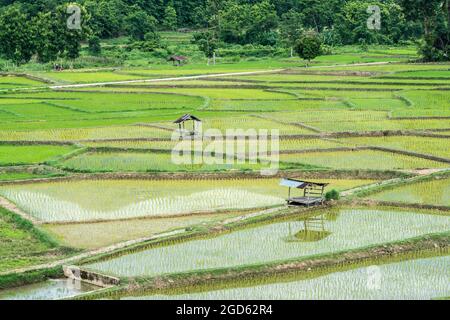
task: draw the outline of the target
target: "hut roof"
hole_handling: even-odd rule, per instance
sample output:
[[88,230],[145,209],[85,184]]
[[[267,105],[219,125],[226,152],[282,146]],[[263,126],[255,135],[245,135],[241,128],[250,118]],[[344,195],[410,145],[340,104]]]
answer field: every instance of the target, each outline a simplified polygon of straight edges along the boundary
[[184,115],[175,121],[173,122],[176,124],[183,123],[183,122],[192,120],[193,121],[201,122],[202,121],[198,118],[194,116],[189,114],[186,114]]
[[324,183],[305,181],[293,179],[282,179],[280,183],[281,186],[289,187],[292,188],[303,189],[309,186],[316,186],[323,187],[329,185],[329,183]]
[[185,56],[181,56],[175,55],[174,56],[170,56],[169,59],[171,61],[184,61],[189,59]]

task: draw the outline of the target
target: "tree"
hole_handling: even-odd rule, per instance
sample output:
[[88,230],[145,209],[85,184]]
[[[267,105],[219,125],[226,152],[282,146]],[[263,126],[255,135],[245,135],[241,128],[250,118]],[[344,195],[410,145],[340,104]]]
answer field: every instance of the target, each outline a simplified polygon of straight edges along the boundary
[[[208,60],[207,64],[209,65],[210,64],[210,60],[211,58],[215,58],[215,54],[218,47],[218,41],[217,36],[215,32],[210,30],[206,30],[208,31],[195,33],[193,37],[193,43],[197,44],[199,50],[203,52],[204,53]],[[214,62],[215,64],[215,59]]]
[[177,29],[177,15],[176,11],[172,6],[168,6],[165,10],[164,19],[163,24],[166,29],[172,31]]
[[15,5],[9,6],[0,14],[0,54],[7,59],[12,61],[17,64],[27,63],[30,60],[34,53],[35,46],[34,46],[32,26],[29,18],[22,10],[21,5]]
[[100,55],[101,53],[101,46],[100,39],[98,36],[94,35],[90,37],[88,41],[88,49],[90,54],[96,56]]
[[147,33],[152,32],[156,32],[156,28],[157,22],[155,18],[142,11],[135,11],[126,17],[125,22],[125,28],[127,31],[129,36],[133,39],[139,41],[143,41]]
[[420,51],[425,61],[450,60],[450,0],[400,0],[400,4],[404,9],[404,11],[408,18],[421,22],[424,32],[424,42],[421,46]]
[[255,4],[241,4],[231,0],[226,7],[218,13],[220,14],[216,19],[221,22],[218,27],[220,38],[225,42],[243,44],[249,44],[251,43],[265,45],[276,45],[277,37],[276,29],[278,25],[278,18],[274,6],[265,0]]
[[321,41],[317,33],[311,31],[309,32],[304,32],[302,36],[297,40],[294,50],[298,55],[301,58],[309,62],[314,59],[321,54]]
[[117,37],[124,32],[124,18],[131,12],[131,8],[121,0],[86,0],[85,5],[87,12],[89,12],[91,16],[89,23],[89,28],[97,35],[102,38],[108,38]]

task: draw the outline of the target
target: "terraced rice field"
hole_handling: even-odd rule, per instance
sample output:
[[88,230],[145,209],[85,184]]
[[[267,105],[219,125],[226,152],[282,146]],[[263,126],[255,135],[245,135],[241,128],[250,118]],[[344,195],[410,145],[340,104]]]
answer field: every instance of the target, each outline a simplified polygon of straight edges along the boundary
[[427,137],[406,136],[404,137],[364,137],[341,139],[338,141],[354,146],[376,146],[419,153],[450,159],[450,139]]
[[401,186],[393,189],[388,190],[369,196],[370,199],[382,201],[395,202],[414,203],[444,206],[450,206],[450,179],[439,179]]
[[320,167],[324,168],[341,169],[353,170],[358,169],[387,170],[410,169],[443,168],[448,168],[450,164],[410,156],[386,152],[367,150],[362,150],[358,151],[344,151],[322,152],[317,152],[293,154],[283,154],[279,157],[282,162],[293,163]]
[[[320,276],[309,279],[290,279],[286,281],[275,283],[264,283],[264,279],[246,283],[241,281],[235,288],[231,287],[201,292],[188,292],[169,295],[157,295],[124,297],[124,299],[141,300],[163,300],[167,299],[186,300],[247,300],[251,299],[262,300],[429,300],[449,296],[450,288],[447,281],[450,276],[447,266],[450,262],[450,256],[432,258],[407,261],[343,271]],[[368,276],[380,272],[379,283],[374,282],[372,286],[368,286]]]
[[43,145],[27,146],[5,145],[0,145],[0,166],[22,165],[27,164],[41,163],[47,161],[51,160],[69,153],[73,152],[77,148],[70,146],[59,146]]
[[0,75],[0,90],[5,89],[20,88],[24,88],[40,86],[46,85],[43,82],[25,77],[23,76],[18,76],[10,75],[6,76],[4,75]]
[[[207,66],[189,65],[178,68],[156,65],[145,68],[133,68],[52,72],[32,72],[43,81],[15,75],[0,77],[0,191],[2,205],[15,211],[14,205],[38,222],[35,230],[11,218],[12,213],[0,208],[0,272],[62,259],[78,250],[83,253],[176,230],[202,231],[222,229],[224,221],[250,214],[250,226],[226,233],[184,242],[172,241],[87,265],[90,269],[122,277],[149,277],[167,274],[230,268],[251,268],[258,265],[364,248],[449,231],[449,180],[443,171],[449,169],[450,99],[449,64],[410,64],[402,62],[414,55],[410,49],[386,48],[376,52],[341,54],[319,57],[311,68],[304,68],[295,59],[262,60]],[[317,277],[283,280],[276,275],[271,283],[255,281],[204,292],[181,291],[181,295],[142,297],[152,299],[180,298],[297,299],[424,299],[448,296],[448,256],[379,265],[383,278],[381,290],[371,291],[364,288],[365,269],[344,270]],[[205,133],[204,148],[220,134],[232,129],[235,135],[264,132],[280,134],[278,176],[254,178],[278,159],[264,157],[255,163],[232,157],[233,163],[218,163],[209,154],[202,158],[187,154],[194,163],[175,163],[170,151],[178,147],[185,151],[192,141],[181,141],[174,121],[185,114],[192,114],[202,120],[196,134]],[[399,185],[377,193],[368,193],[367,199],[399,203],[399,208],[350,206],[318,209],[311,215],[299,214],[289,220],[275,220],[254,224],[265,208],[285,208],[287,189],[279,185],[281,177],[296,177],[303,180],[329,183],[325,191],[342,191],[409,176],[432,174],[421,183]],[[56,298],[83,292],[84,288],[73,290],[61,282],[49,282],[17,291],[0,292],[0,298]],[[197,79],[95,85],[101,82],[155,79],[183,76],[255,71],[272,69],[271,73],[221,76]],[[401,61],[384,65],[328,66],[339,63],[384,61]],[[439,211],[413,209],[420,204],[440,206]],[[65,176],[65,181],[32,181],[32,179]],[[269,140],[267,150],[276,152],[277,144]],[[320,222],[320,230],[310,229],[311,221]],[[291,196],[302,195],[302,190],[291,190]],[[372,147],[395,149],[383,152]],[[63,87],[67,84],[94,85]],[[60,87],[52,89],[46,80]]]
[[[183,215],[195,213],[243,209],[250,209],[274,206],[283,204],[286,190],[278,185],[279,179],[229,179],[209,180],[189,179],[187,180],[95,180],[60,182],[44,183],[0,187],[0,194],[14,202],[26,212],[38,219],[45,222],[78,222],[98,220],[111,220],[135,218]],[[338,180],[328,179],[329,183],[338,190],[345,190],[373,183],[373,180]]]
[[[336,209],[322,212],[324,220],[324,230],[329,235],[321,240],[314,242],[293,241],[292,236],[305,229],[303,221],[299,218],[286,222],[275,223],[234,232],[210,239],[198,240],[151,249],[92,264],[85,267],[103,272],[124,277],[145,276],[155,276],[161,274],[184,272],[195,270],[226,268],[243,265],[261,264],[273,261],[285,260],[324,253],[336,252],[415,237],[426,234],[446,231],[450,222],[450,217],[419,213],[410,210],[362,209]],[[410,227],[404,229],[405,224]]]

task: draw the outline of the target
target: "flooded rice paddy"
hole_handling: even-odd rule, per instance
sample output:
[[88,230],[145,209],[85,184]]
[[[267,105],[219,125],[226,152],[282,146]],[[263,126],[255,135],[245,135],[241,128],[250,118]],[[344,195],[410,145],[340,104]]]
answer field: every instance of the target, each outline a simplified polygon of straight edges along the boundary
[[0,300],[54,300],[67,298],[99,289],[99,287],[70,279],[56,279],[54,280],[48,280],[44,282],[29,285],[11,289],[4,290],[0,290]]
[[257,264],[321,254],[338,252],[362,247],[406,239],[432,233],[444,232],[450,230],[450,217],[415,212],[407,209],[398,210],[382,209],[363,209],[344,208],[340,209],[331,209],[306,221],[301,218],[297,218],[290,221],[278,222],[236,231],[216,237],[190,241],[169,246],[158,247],[135,253],[88,265],[85,267],[105,273],[123,277],[144,276],[154,276],[163,274],[232,267],[246,265]]
[[139,299],[148,300],[154,299],[161,300],[165,299],[188,300],[277,300],[281,299],[304,300],[395,300],[405,300],[410,299],[419,300],[445,297],[450,295],[450,256],[413,260],[377,266],[373,266],[333,273],[311,279],[297,280],[267,284],[255,282],[251,287],[241,283],[236,287],[200,292],[189,292],[170,295],[154,295],[122,298],[135,300]]

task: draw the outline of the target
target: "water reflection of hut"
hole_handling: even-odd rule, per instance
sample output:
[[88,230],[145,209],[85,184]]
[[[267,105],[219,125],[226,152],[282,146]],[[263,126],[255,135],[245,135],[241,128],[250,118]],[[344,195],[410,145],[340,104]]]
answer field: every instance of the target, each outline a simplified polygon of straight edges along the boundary
[[[312,182],[293,179],[283,179],[280,183],[281,186],[289,187],[288,199],[287,200],[288,205],[299,206],[308,206],[321,204],[325,201],[324,194],[325,187],[329,184],[328,183]],[[295,197],[291,197],[291,188],[303,190],[303,196]]]
[[325,224],[326,218],[324,214],[312,217],[308,217],[303,220],[298,220],[302,224],[301,229],[294,233],[292,229],[292,223],[289,224],[289,235],[286,240],[289,242],[316,242],[322,240],[331,235],[330,231],[326,230]]

